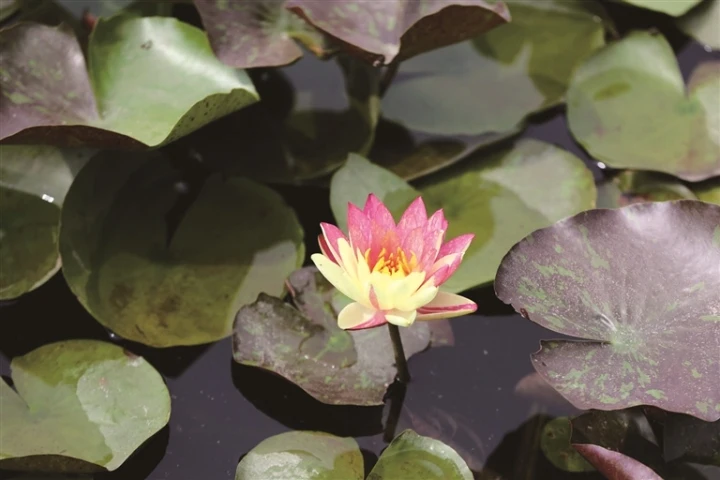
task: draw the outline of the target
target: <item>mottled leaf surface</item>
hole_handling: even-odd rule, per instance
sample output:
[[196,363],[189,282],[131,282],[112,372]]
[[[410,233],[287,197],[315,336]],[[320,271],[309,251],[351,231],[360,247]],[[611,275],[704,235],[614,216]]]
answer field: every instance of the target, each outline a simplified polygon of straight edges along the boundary
[[[397,372],[395,365],[394,352],[387,328],[382,327],[355,331],[344,331],[337,326],[336,291],[314,267],[308,267],[295,272],[288,280],[297,309],[277,298],[261,294],[256,302],[243,308],[238,312],[234,327],[233,344],[234,360],[242,364],[260,367],[275,372],[296,384],[319,401],[330,404],[381,405],[387,388],[392,383]],[[418,322],[411,327],[400,330],[407,357],[426,349],[430,342],[430,332],[426,322]]]
[[681,16],[703,0],[622,0],[618,0],[625,3],[639,7],[660,12],[673,16]]
[[720,28],[717,21],[720,17],[720,0],[703,0],[697,6],[681,17],[677,19],[677,24],[680,29],[687,34],[693,37],[699,42],[713,49],[720,49]]
[[159,153],[135,154],[130,158],[121,153],[102,152],[89,162],[72,185],[63,208],[59,243],[64,275],[71,289],[86,309],[101,323],[122,337],[157,347],[200,344],[218,340],[229,335],[235,314],[240,307],[254,301],[259,293],[282,294],[285,278],[302,263],[304,256],[303,232],[293,211],[275,191],[246,179],[212,174],[199,183],[197,174],[184,172],[174,167],[174,160]]
[[322,56],[328,48],[323,34],[302,19],[285,8],[285,0],[245,0],[241,1],[219,0],[194,0],[213,49],[220,60],[228,65],[239,68],[282,66],[298,60],[302,55],[302,51],[296,41],[300,41],[317,54]]
[[612,167],[665,172],[690,181],[698,181],[720,174],[720,97],[720,62],[709,62],[699,65],[692,75],[686,88],[672,48],[662,36],[646,32],[633,32],[623,39],[608,46],[591,57],[578,69],[572,79],[567,95],[569,127],[575,138],[597,159]]
[[609,480],[664,480],[659,476],[653,470],[634,459],[618,452],[595,445],[587,444],[575,445],[574,448],[579,452],[601,473]]
[[509,10],[503,2],[492,0],[389,0],[380,2],[370,0],[333,2],[332,6],[313,0],[287,0],[286,6],[319,29],[346,44],[350,51],[358,54],[378,65],[401,61],[424,52],[472,38],[510,20]]
[[9,469],[54,472],[85,472],[117,469],[146,440],[167,424],[170,414],[170,395],[161,376],[143,359],[113,344],[91,340],[71,340],[45,345],[23,356],[14,358],[11,365],[14,390],[4,380],[0,381],[0,420],[3,427],[0,431],[0,467]]
[[301,431],[285,432],[269,438],[260,443],[244,456],[238,465],[235,476],[235,480],[281,479],[334,480],[362,480],[364,476],[363,457],[356,441],[351,438],[339,437],[323,432]]
[[464,460],[449,446],[437,440],[419,435],[411,430],[406,430],[396,437],[383,452],[366,480],[395,480],[399,479],[432,480],[441,478],[445,480],[473,480],[473,475]]
[[4,59],[0,80],[0,139],[9,139],[14,143],[51,143],[71,146],[80,145],[123,147],[156,146],[170,142],[212,121],[257,101],[258,96],[248,76],[242,71],[224,65],[214,56],[203,31],[171,18],[159,17],[140,18],[121,15],[99,20],[93,31],[88,48],[89,70],[86,69],[82,51],[74,35],[62,27],[55,28],[34,23],[21,23],[0,31],[0,55]]
[[89,157],[90,151],[75,149],[62,150],[54,147],[38,146],[14,146],[2,145],[0,152],[0,299],[15,298],[40,286],[59,270],[60,264],[57,244],[60,210],[66,193],[76,174]]
[[593,0],[553,0],[511,3],[512,21],[472,40],[424,54],[402,63],[397,76],[382,101],[383,116],[412,130],[441,135],[472,135],[511,132],[519,126],[527,115],[562,102],[572,73],[590,53],[604,45],[604,12]]
[[637,405],[652,405],[669,411],[689,414],[708,421],[720,419],[720,383],[716,382],[720,369],[720,331],[717,327],[720,317],[720,207],[704,202],[681,200],[672,202],[641,203],[611,210],[602,209],[584,212],[533,233],[512,248],[498,270],[495,287],[498,297],[529,319],[556,332],[579,338],[583,341],[543,341],[541,350],[532,356],[535,369],[575,406],[582,409],[614,410]]
[[720,466],[720,421],[708,422],[691,416],[676,414],[670,414],[665,418],[663,431],[664,435],[663,443],[665,459],[669,461],[681,460],[686,461],[711,465]]

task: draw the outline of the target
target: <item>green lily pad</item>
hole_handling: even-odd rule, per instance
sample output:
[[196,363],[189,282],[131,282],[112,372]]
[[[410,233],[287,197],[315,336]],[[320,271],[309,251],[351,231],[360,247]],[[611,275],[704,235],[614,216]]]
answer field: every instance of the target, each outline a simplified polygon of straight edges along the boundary
[[692,184],[692,190],[698,199],[710,203],[720,205],[720,177],[703,182]]
[[4,380],[0,381],[0,419],[3,427],[0,431],[0,468],[41,472],[86,473],[94,471],[115,470],[144,442],[167,424],[170,414],[170,395],[161,376],[143,359],[113,344],[91,340],[70,340],[43,346],[23,356],[14,358],[11,364],[13,382],[17,393]]
[[402,61],[421,53],[472,38],[510,20],[508,9],[504,2],[493,0],[389,0],[381,2],[338,2],[331,8],[314,0],[287,0],[286,6],[313,25],[346,45],[349,51],[359,55],[378,66]]
[[[577,157],[564,150],[537,140],[519,140],[513,148],[506,149],[485,157],[478,153],[449,169],[422,181],[416,191],[401,179],[359,157],[351,157],[345,166],[336,172],[331,182],[331,206],[337,222],[344,229],[348,201],[362,206],[368,194],[372,192],[385,202],[395,215],[399,215],[416,195],[422,195],[430,212],[442,207],[449,224],[446,238],[450,239],[465,233],[474,233],[475,237],[459,268],[444,285],[444,289],[456,293],[492,281],[503,256],[515,242],[534,230],[551,224],[555,221],[583,210],[594,207],[596,195],[592,174]],[[557,188],[547,189],[547,182],[552,182]]]
[[396,437],[383,452],[366,480],[394,480],[398,479],[431,480],[442,478],[444,480],[473,480],[473,475],[468,466],[455,450],[441,442],[428,437],[423,437],[410,430],[406,430]]
[[601,209],[584,212],[533,233],[514,246],[502,261],[495,283],[496,296],[527,318],[551,330],[584,340],[580,341],[542,341],[541,350],[532,356],[535,369],[559,392],[580,409],[616,410],[637,405],[652,405],[668,411],[688,414],[711,422],[720,418],[720,384],[716,381],[719,367],[720,331],[717,327],[720,316],[720,277],[716,268],[720,261],[720,207],[699,201],[680,201],[639,203],[616,209]]
[[33,290],[43,284],[59,270],[60,264],[57,242],[61,205],[74,177],[89,157],[90,151],[78,149],[66,150],[43,146],[15,146],[1,145],[0,150],[0,239],[0,299],[11,299]]
[[666,201],[686,199],[697,200],[696,196],[690,188],[677,179],[668,175],[659,174],[651,172],[642,172],[626,171],[611,180],[606,181],[598,185],[598,208],[615,208],[635,203],[651,201]]
[[229,116],[181,140],[175,147],[197,152],[209,168],[233,174],[239,174],[264,182],[287,184],[305,183],[329,173],[341,166],[349,152],[366,152],[371,146],[379,111],[377,70],[354,58],[344,55],[330,61],[323,61],[309,54],[293,65],[266,71],[256,77],[256,85],[262,99],[259,103]]
[[673,16],[678,16],[682,15],[702,1],[702,0],[632,0],[618,0],[625,3],[639,7],[664,13]]
[[605,24],[602,19],[605,14],[599,5],[589,0],[552,0],[550,1],[512,2],[512,21],[472,40],[431,52],[404,62],[382,101],[383,116],[412,130],[441,135],[471,135],[510,132],[519,127],[528,114],[562,103],[572,72],[593,52],[604,45]]
[[556,467],[564,471],[573,472],[573,473],[594,471],[596,469],[585,460],[583,456],[574,449],[570,442],[572,429],[569,417],[558,417],[551,420],[544,425],[540,442],[540,446],[546,458]]
[[716,49],[720,49],[720,28],[718,28],[718,19],[720,16],[720,1],[716,0],[703,0],[697,6],[681,17],[677,19],[677,25],[681,30],[709,48]]
[[670,414],[665,418],[663,432],[664,438],[663,445],[665,458],[668,462],[680,459],[684,461],[720,466],[720,421],[708,422],[690,416],[675,414]]
[[65,277],[71,289],[86,309],[102,324],[122,337],[156,347],[201,344],[218,340],[230,334],[233,318],[240,307],[254,301],[259,293],[282,294],[285,279],[304,259],[303,232],[292,209],[273,190],[242,178],[225,178],[218,174],[210,175],[201,183],[191,180],[199,175],[174,168],[172,160],[157,152],[137,154],[129,158],[123,153],[103,152],[92,159],[80,173],[69,191],[62,213],[59,243]]
[[285,479],[332,480],[362,480],[364,476],[363,457],[356,441],[351,438],[339,437],[323,432],[296,431],[279,434],[264,440],[244,456],[238,465],[234,480]]
[[214,51],[220,60],[233,67],[244,68],[280,66],[292,63],[302,57],[302,51],[296,41],[300,42],[317,54],[324,56],[329,48],[323,34],[302,19],[285,8],[285,0],[253,0],[240,2],[224,0],[193,0],[201,17]]
[[[309,267],[296,272],[288,279],[297,309],[277,298],[261,294],[256,302],[241,309],[238,313],[234,328],[233,351],[235,361],[242,364],[264,368],[280,375],[299,386],[313,397],[324,403],[369,406],[382,404],[387,388],[393,381],[397,372],[392,345],[387,328],[347,331],[338,328],[335,291],[315,268]],[[401,331],[406,358],[427,348],[430,343],[430,330],[424,322],[419,322]]]
[[[720,174],[720,113],[716,107],[720,100],[720,62],[710,62],[700,65],[693,73],[686,90],[681,73],[671,47],[662,36],[645,32],[635,32],[591,56],[576,72],[568,89],[568,119],[571,132],[592,156],[612,167],[665,172],[690,181],[698,181]],[[638,58],[648,59],[644,62],[638,62]]]
[[0,104],[0,138],[17,143],[49,143],[71,146],[83,145],[121,147],[158,146],[172,141],[212,121],[257,101],[258,96],[248,76],[242,71],[224,65],[213,55],[206,37],[201,30],[172,18],[160,17],[139,18],[132,16],[119,15],[108,19],[100,19],[93,30],[88,48],[89,70],[85,69],[83,54],[75,36],[63,27],[56,28],[34,23],[16,24],[0,32],[0,55],[4,60],[0,80],[0,88],[5,101]]

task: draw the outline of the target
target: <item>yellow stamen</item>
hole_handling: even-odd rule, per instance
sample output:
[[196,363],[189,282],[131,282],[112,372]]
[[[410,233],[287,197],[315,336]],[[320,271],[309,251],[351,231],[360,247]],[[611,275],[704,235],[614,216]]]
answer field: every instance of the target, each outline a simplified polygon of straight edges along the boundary
[[[377,261],[372,267],[372,272],[377,272],[393,276],[405,277],[417,267],[418,261],[415,252],[411,253],[411,257],[409,261],[406,254],[402,249],[398,247],[397,252],[388,254],[384,247],[380,252]],[[364,254],[365,259],[370,267],[370,248]]]

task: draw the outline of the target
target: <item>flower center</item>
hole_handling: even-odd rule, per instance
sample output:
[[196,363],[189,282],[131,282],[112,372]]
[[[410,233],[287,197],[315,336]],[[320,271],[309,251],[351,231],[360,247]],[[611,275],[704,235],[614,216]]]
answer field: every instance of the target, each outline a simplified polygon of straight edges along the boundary
[[372,267],[372,272],[378,272],[392,276],[399,276],[404,277],[413,271],[417,266],[418,262],[415,253],[411,253],[411,257],[409,260],[406,254],[399,246],[396,251],[388,253],[385,248],[382,249],[374,266],[369,264],[370,249],[367,250],[364,255],[368,265]]

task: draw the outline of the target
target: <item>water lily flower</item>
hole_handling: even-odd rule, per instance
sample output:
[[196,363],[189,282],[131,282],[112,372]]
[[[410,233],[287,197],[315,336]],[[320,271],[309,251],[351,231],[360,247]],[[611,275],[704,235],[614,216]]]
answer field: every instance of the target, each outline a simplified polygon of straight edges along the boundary
[[345,307],[338,316],[338,325],[344,329],[360,329],[374,327],[388,323],[400,326],[409,326],[417,320],[429,320],[459,316],[474,312],[478,306],[467,298],[438,289],[456,270],[475,235],[466,233],[444,243],[448,223],[441,209],[428,218],[422,197],[415,199],[396,224],[389,210],[374,194],[370,194],[362,210],[349,202],[347,215],[348,237],[334,225],[321,222],[322,234],[318,237],[322,254],[314,254],[311,258],[324,277],[341,292],[354,301]]

